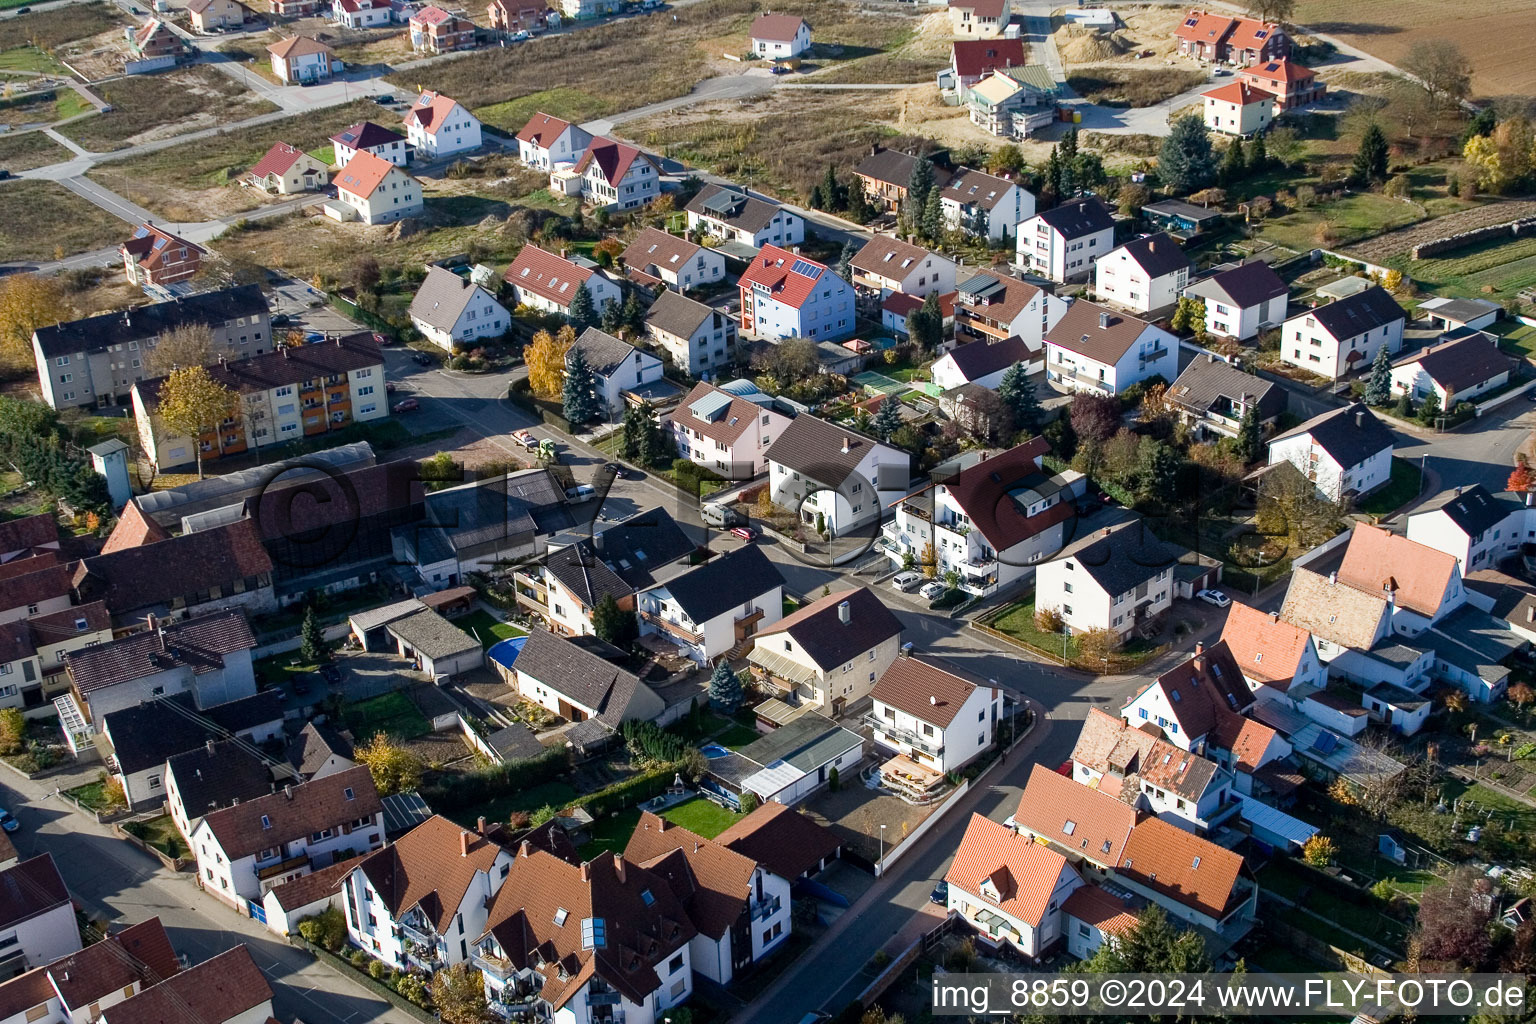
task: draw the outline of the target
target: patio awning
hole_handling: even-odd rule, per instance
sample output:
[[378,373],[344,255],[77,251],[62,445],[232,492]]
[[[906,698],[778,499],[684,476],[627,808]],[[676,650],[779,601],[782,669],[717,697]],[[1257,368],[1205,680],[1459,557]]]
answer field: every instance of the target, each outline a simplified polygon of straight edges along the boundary
[[790,683],[807,686],[813,689],[817,686],[817,676],[815,670],[783,655],[765,648],[757,643],[748,655],[747,662],[761,669],[767,674]]
[[814,709],[810,704],[792,705],[777,698],[770,698],[753,708],[756,716],[777,726],[786,725]]

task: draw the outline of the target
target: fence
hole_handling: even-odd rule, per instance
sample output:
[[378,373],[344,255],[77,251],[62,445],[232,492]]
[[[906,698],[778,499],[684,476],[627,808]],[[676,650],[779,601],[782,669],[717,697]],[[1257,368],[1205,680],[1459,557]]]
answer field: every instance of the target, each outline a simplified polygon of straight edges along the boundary
[[876,877],[883,875],[884,869],[904,855],[923,836],[970,790],[972,784],[969,779],[960,784],[945,802],[933,810],[907,837],[886,851],[876,866]]
[[318,960],[346,979],[375,993],[412,1018],[425,1024],[439,1024],[436,1015],[405,999],[382,982],[373,978],[364,971],[354,967],[340,956],[298,937],[290,937],[289,942],[296,947],[307,950]]
[[1348,543],[1353,531],[1345,531],[1292,560],[1292,570],[1304,568],[1331,552]]
[[1480,417],[1487,412],[1499,407],[1520,396],[1525,395],[1536,387],[1536,381],[1531,381],[1519,387],[1512,389],[1474,406],[1476,417]]
[[193,862],[190,856],[186,858],[173,858],[167,855],[149,843],[130,833],[120,824],[113,824],[113,831],[117,836],[142,850],[160,861],[167,869],[177,872],[185,871],[192,866]]
[[[279,654],[298,650],[302,643],[300,636],[295,633],[259,646],[252,652],[253,661]],[[326,641],[335,641],[343,639],[350,634],[350,620],[344,620],[343,622],[330,625],[322,628],[322,635]]]

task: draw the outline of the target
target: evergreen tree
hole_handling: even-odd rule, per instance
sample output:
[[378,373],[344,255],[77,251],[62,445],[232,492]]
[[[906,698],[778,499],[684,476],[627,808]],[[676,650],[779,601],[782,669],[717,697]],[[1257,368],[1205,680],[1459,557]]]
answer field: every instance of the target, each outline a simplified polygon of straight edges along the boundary
[[1218,179],[1221,185],[1226,186],[1230,185],[1241,179],[1247,169],[1247,162],[1241,139],[1234,137],[1227,149],[1221,166]]
[[944,219],[941,201],[940,190],[932,187],[929,191],[923,212],[921,226],[923,235],[931,242],[936,244],[942,240],[944,232]]
[[1176,487],[1180,460],[1174,449],[1167,444],[1150,437],[1143,437],[1138,447],[1138,494],[1144,499],[1163,505],[1172,499]]
[[709,695],[711,706],[728,715],[734,714],[743,701],[743,692],[740,680],[736,673],[731,670],[727,662],[722,658],[715,666],[709,682]]
[[1365,185],[1386,180],[1389,154],[1387,141],[1380,127],[1373,123],[1368,126],[1363,134],[1351,167],[1351,179],[1358,184]]
[[1057,148],[1053,147],[1045,168],[1045,181],[1046,189],[1055,201],[1059,201],[1063,196],[1064,175],[1061,159]]
[[848,186],[847,215],[848,219],[860,224],[866,223],[873,218],[875,212],[870,205],[862,184],[856,180]]
[[1247,171],[1250,176],[1261,173],[1268,168],[1268,161],[1267,147],[1263,133],[1256,135],[1248,148],[1247,157]]
[[643,401],[637,411],[645,425],[640,435],[639,461],[647,467],[656,468],[670,465],[676,457],[676,444],[670,432],[663,430],[649,401]]
[[1258,460],[1262,452],[1262,441],[1257,412],[1256,403],[1249,402],[1240,421],[1236,438],[1236,450],[1239,457],[1245,464],[1250,464]]
[[845,244],[840,253],[836,266],[837,274],[846,281],[851,280],[851,261],[860,250],[860,246],[855,242],[850,240]]
[[1373,361],[1367,385],[1362,396],[1365,403],[1372,406],[1383,406],[1390,400],[1391,362],[1387,348],[1384,344],[1378,351]]
[[1195,115],[1187,115],[1175,121],[1160,150],[1157,172],[1160,180],[1175,194],[1187,194],[1209,186],[1215,178],[1216,167],[1209,132],[1202,117]]
[[621,454],[627,460],[634,461],[639,457],[644,436],[649,426],[642,418],[640,407],[628,406],[623,414],[621,437]]
[[622,326],[623,309],[618,302],[610,302],[604,306],[600,319],[600,326],[603,331],[611,335],[616,335]]
[[902,424],[899,400],[893,396],[887,396],[882,401],[870,425],[870,430],[883,441],[889,441],[890,437]]
[[605,593],[593,609],[592,616],[593,629],[598,638],[622,650],[628,650],[638,635],[638,625],[634,612],[621,609],[612,594]]
[[1061,157],[1063,164],[1071,164],[1076,158],[1079,152],[1078,145],[1079,140],[1078,130],[1075,126],[1068,129],[1060,141]]
[[936,295],[930,295],[924,301],[922,307],[907,316],[906,323],[909,339],[925,351],[930,351],[936,348],[943,339],[943,317]]
[[562,395],[563,415],[574,428],[594,420],[600,413],[598,400],[595,394],[595,377],[580,348],[573,350],[568,360]]
[[643,331],[646,311],[636,290],[631,290],[624,304],[621,320],[622,326],[627,328],[637,337]]
[[300,657],[307,663],[322,663],[330,660],[330,652],[323,635],[314,607],[310,605],[306,610],[301,627]]
[[811,209],[827,209],[827,205],[822,187],[819,183],[812,186],[808,195],[807,204]]
[[935,183],[934,167],[931,161],[924,157],[918,157],[915,162],[907,186],[907,198],[908,208],[916,218],[926,208],[929,192],[933,190]]
[[1015,429],[1032,436],[1037,432],[1042,415],[1042,407],[1033,382],[1028,377],[1027,368],[1023,362],[1016,362],[1005,371],[998,387],[998,395],[1003,405],[1008,411]]
[[598,322],[598,317],[591,294],[583,282],[578,288],[572,297],[569,308],[568,322],[573,326],[578,335],[588,327],[592,326]]
[[1418,411],[1418,419],[1427,426],[1435,426],[1443,411],[1437,391],[1430,390],[1425,396]]
[[965,222],[966,231],[975,238],[986,239],[990,237],[990,224],[988,211],[978,203],[972,208],[971,212]]
[[829,163],[827,167],[821,187],[822,196],[825,203],[825,209],[832,211],[844,209],[847,205],[847,189],[838,181],[834,164]]

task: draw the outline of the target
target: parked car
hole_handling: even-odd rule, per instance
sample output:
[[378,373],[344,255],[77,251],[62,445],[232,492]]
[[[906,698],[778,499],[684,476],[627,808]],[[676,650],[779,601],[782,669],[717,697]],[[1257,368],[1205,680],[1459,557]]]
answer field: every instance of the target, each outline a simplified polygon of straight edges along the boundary
[[891,581],[893,586],[901,592],[910,592],[922,583],[923,577],[920,573],[913,571],[904,571],[896,575]]
[[386,394],[392,394],[396,393],[400,386],[395,382],[391,381],[387,381],[385,385]]
[[436,365],[437,361],[430,354],[423,352],[417,352],[412,357],[412,361],[421,366],[431,366]]
[[304,338],[305,344],[316,344],[325,342],[325,337],[324,333],[311,331],[306,333]]
[[1203,589],[1195,594],[1198,599],[1219,608],[1227,608],[1231,603],[1230,598],[1219,590]]
[[750,542],[757,538],[757,532],[750,527],[740,526],[731,528],[730,533],[744,541]]
[[13,833],[17,831],[21,828],[20,822],[14,817],[10,811],[0,807],[0,827],[7,833]]
[[947,589],[944,584],[937,581],[932,581],[923,585],[919,591],[920,596],[931,601],[935,600],[944,594]]
[[531,39],[531,34],[525,30],[519,30],[510,37],[511,41],[516,42],[526,41]]
[[774,64],[770,66],[770,73],[774,75],[782,75],[791,73],[792,69],[788,66],[783,64]]
[[387,94],[376,98],[375,102],[382,105],[392,105],[395,101],[395,96]]
[[943,906],[947,904],[948,890],[948,885],[947,881],[940,880],[930,895],[930,902]]
[[531,451],[536,450],[539,444],[538,440],[527,430],[518,430],[512,436],[515,441],[527,450]]
[[30,6],[25,6],[20,8],[16,9],[15,13],[19,15],[31,13],[32,9]]
[[291,322],[292,318],[289,314],[275,314],[270,319],[270,324],[274,327],[287,325]]
[[12,177],[12,173],[8,169],[0,168],[0,180],[7,180]]
[[337,684],[341,682],[342,676],[340,669],[334,664],[329,663],[324,665],[320,668],[320,673],[327,683],[332,684]]
[[417,410],[420,407],[417,398],[411,397],[402,400],[396,403],[391,407],[393,413],[400,413]]
[[597,493],[595,487],[589,484],[579,484],[566,489],[566,497],[568,501],[575,502],[582,502],[595,497]]

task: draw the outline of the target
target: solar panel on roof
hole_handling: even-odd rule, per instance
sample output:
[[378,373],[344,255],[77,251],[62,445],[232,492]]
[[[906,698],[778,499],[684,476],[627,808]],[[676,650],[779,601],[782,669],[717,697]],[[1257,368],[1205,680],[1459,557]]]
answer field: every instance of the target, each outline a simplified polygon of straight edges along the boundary
[[1329,754],[1337,748],[1338,740],[1333,733],[1324,730],[1319,732],[1312,744],[1312,750],[1324,755]]
[[804,260],[797,259],[791,266],[791,272],[801,276],[806,276],[813,280],[818,279],[822,269],[817,265]]

